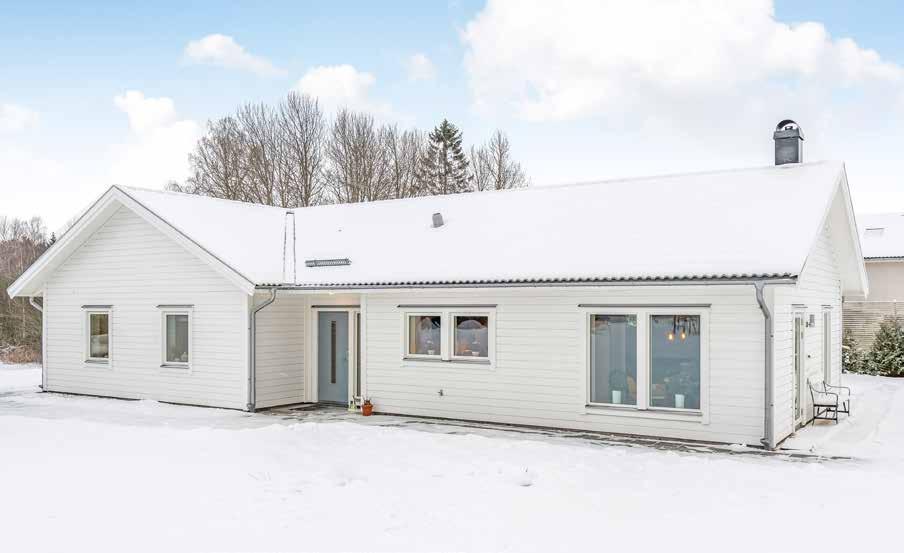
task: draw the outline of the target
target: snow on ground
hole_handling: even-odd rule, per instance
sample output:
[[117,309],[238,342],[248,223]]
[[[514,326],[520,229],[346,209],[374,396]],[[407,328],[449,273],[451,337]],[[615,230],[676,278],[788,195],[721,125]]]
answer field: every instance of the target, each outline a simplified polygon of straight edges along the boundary
[[38,393],[39,370],[0,366],[0,549],[7,551],[571,551],[575,550],[724,551],[897,550],[899,500],[904,493],[904,382],[867,377],[847,378],[858,390],[855,417],[835,428],[816,428],[806,448],[869,454],[863,460],[804,462],[772,457],[666,451],[595,444],[582,440],[528,439],[516,433],[458,435],[345,422],[299,422],[262,414]]

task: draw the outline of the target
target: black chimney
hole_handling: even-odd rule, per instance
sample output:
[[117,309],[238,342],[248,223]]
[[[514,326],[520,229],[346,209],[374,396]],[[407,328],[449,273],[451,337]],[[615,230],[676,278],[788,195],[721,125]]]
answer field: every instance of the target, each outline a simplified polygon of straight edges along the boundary
[[801,128],[795,121],[788,119],[780,122],[777,126],[773,136],[775,144],[775,166],[791,163],[801,163],[803,159],[802,145],[804,138]]

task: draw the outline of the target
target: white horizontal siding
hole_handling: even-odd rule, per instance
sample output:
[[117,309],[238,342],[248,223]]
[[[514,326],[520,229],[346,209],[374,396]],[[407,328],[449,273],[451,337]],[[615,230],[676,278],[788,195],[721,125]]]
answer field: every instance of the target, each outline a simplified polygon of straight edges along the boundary
[[[256,407],[262,408],[303,402],[305,377],[304,373],[305,345],[305,297],[298,295],[279,294],[275,301],[256,315]],[[256,301],[261,302],[265,296],[260,296]]]
[[[547,288],[424,291],[420,293],[392,292],[368,294],[366,312],[366,342],[365,393],[372,398],[378,411],[385,412],[570,428],[728,442],[757,443],[763,434],[763,321],[752,286],[732,285],[724,286]],[[579,304],[713,304],[709,312],[709,403],[708,422],[617,415],[586,408],[586,363],[583,333],[587,331]],[[496,304],[496,357],[494,367],[446,363],[402,361],[402,311],[398,304]]]
[[830,382],[837,385],[841,379],[841,333],[842,329],[841,278],[828,224],[820,234],[795,286],[778,288],[775,297],[775,437],[780,441],[793,432],[793,388],[794,380],[793,357],[793,318],[795,312],[804,312],[806,321],[812,313],[815,317],[815,327],[805,328],[804,351],[805,370],[801,390],[805,421],[812,417],[812,402],[806,386],[806,379],[818,384],[824,380],[823,361],[823,306],[829,306],[831,313],[831,357]]
[[[246,401],[247,296],[211,268],[126,208],[121,208],[53,274],[45,287],[46,345],[46,386],[47,390],[128,398],[146,398],[181,403],[244,409]],[[194,306],[192,318],[191,369],[161,368],[161,311],[156,306],[162,304],[190,304]],[[85,314],[81,305],[112,305],[112,361],[109,366],[85,364]]]

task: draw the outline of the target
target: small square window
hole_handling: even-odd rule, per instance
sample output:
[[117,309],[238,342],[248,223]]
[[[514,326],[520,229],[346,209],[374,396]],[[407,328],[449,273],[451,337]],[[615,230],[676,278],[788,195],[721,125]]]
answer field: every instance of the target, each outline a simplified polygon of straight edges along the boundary
[[489,359],[489,317],[485,315],[454,315],[453,357],[473,359]]
[[438,314],[425,314],[423,315],[412,315],[408,316],[408,342],[407,351],[408,355],[434,357],[440,357],[442,352],[442,317]]

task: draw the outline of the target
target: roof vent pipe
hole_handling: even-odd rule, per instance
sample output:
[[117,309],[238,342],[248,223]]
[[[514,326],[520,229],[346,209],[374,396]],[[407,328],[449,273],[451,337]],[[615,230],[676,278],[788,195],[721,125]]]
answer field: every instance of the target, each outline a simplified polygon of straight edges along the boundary
[[794,120],[787,119],[781,121],[776,127],[773,137],[775,145],[775,166],[791,163],[803,163],[802,145],[804,138],[801,128]]
[[432,215],[432,227],[434,228],[438,228],[443,226],[444,225],[444,221],[441,213],[437,212]]
[[296,236],[294,211],[289,210],[285,214],[283,256],[283,283],[296,283],[296,250],[295,246]]

